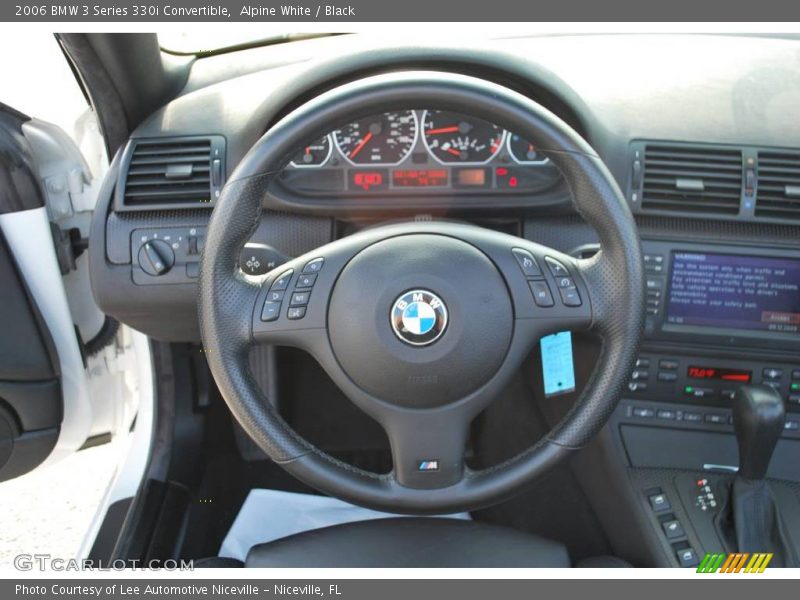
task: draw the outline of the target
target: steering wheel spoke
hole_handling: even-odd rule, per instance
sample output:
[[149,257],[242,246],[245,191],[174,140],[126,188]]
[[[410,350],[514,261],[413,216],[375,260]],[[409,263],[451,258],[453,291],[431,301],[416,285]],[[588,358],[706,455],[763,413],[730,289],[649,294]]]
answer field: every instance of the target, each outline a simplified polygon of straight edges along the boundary
[[393,477],[401,486],[419,489],[431,489],[448,487],[457,483],[463,478],[465,448],[471,416],[465,410],[446,407],[438,410],[418,411],[414,410],[394,411],[390,420],[383,423],[391,446],[394,467]]

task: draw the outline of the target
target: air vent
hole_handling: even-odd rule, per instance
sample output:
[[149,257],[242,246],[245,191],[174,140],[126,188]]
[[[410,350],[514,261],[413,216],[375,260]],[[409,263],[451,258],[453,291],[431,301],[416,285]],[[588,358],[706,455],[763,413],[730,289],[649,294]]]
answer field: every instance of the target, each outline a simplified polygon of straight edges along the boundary
[[126,150],[117,191],[119,203],[124,209],[138,209],[196,207],[200,205],[211,205],[216,198],[222,185],[224,169],[224,139],[218,136],[204,137],[149,139],[132,140]]
[[758,155],[758,174],[755,216],[769,218],[794,221],[800,221],[800,152],[794,152],[760,151]]
[[697,214],[735,215],[739,213],[742,190],[742,150],[714,147],[682,146],[655,144],[647,144],[644,150],[644,164],[642,184],[641,206],[644,211],[662,211]]

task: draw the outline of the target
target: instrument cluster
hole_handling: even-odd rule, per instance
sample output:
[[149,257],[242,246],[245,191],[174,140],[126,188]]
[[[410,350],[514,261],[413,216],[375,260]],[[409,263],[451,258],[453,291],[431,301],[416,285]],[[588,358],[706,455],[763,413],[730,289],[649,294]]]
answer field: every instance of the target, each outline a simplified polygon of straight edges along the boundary
[[449,111],[431,110],[405,110],[380,114],[358,120],[313,141],[294,157],[281,176],[282,184],[295,193],[312,196],[339,194],[374,195],[451,193],[455,190],[476,193],[495,191],[514,193],[542,190],[560,181],[558,172],[548,159],[531,142],[494,124],[478,118]]

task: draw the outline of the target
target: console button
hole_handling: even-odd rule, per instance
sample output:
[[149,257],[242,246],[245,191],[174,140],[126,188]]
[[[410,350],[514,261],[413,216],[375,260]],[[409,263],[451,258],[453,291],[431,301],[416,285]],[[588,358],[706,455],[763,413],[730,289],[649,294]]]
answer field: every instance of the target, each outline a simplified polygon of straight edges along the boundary
[[628,384],[629,391],[634,392],[642,392],[647,390],[647,383],[639,381],[630,381]]
[[512,252],[520,267],[526,277],[541,277],[542,273],[535,259],[531,253],[525,250],[513,247]]
[[320,271],[324,263],[324,258],[320,257],[312,260],[306,263],[302,270],[302,273],[316,273]]
[[800,369],[796,369],[792,371],[791,375],[791,379],[794,380],[800,380]]
[[716,424],[728,424],[728,419],[727,415],[718,413],[706,413],[703,420],[707,423]]
[[800,405],[800,394],[790,394],[787,399],[789,404],[793,404]]
[[633,415],[637,417],[644,418],[651,418],[655,416],[655,410],[648,408],[637,407],[633,409]]
[[684,394],[688,396],[692,396],[696,398],[710,398],[714,396],[714,390],[710,388],[695,387],[690,385],[684,386]]
[[306,312],[306,307],[302,306],[300,307],[290,307],[287,312],[287,317],[291,320],[295,320],[303,318]]
[[682,526],[678,520],[673,520],[662,523],[662,528],[665,534],[668,539],[675,539],[686,536]]
[[787,420],[784,425],[784,429],[787,430],[796,431],[800,430],[800,422],[793,420]]
[[659,368],[665,370],[677,370],[680,363],[676,360],[670,359],[660,359],[659,362]]
[[720,391],[720,394],[724,399],[729,400],[733,400],[734,396],[735,396],[736,390],[733,390],[725,389]]
[[553,258],[545,256],[545,261],[551,274],[556,278],[565,277],[563,276],[569,277],[569,272],[565,266],[559,261]]
[[648,368],[650,365],[650,359],[648,358],[643,358],[641,357],[637,359],[635,367]]
[[278,302],[274,302],[266,301],[262,309],[261,318],[262,321],[273,321],[277,319],[279,315],[280,311],[281,304]]
[[671,505],[665,493],[658,493],[660,494],[655,494],[648,497],[649,502],[653,511],[657,512],[661,512],[666,511],[671,509]]
[[554,306],[554,301],[547,282],[543,280],[537,281],[529,281],[529,286],[533,295],[534,300],[537,305],[541,307],[550,307]]
[[664,382],[673,382],[677,380],[677,373],[671,372],[663,372],[659,371],[657,376],[658,380]]
[[270,289],[273,290],[285,290],[288,286],[292,276],[293,272],[292,270],[287,270],[280,275],[273,283]]
[[676,551],[676,556],[681,567],[694,567],[698,565],[699,561],[697,554],[693,548],[690,547]]
[[637,369],[632,372],[631,377],[632,381],[633,380],[649,379],[649,371],[641,369]]
[[780,380],[783,374],[783,370],[779,368],[767,367],[762,370],[762,378],[770,380]]
[[307,292],[294,292],[291,297],[290,302],[290,306],[303,306],[307,304],[310,296],[310,292],[306,291]]
[[190,262],[186,264],[186,271],[187,277],[192,278],[199,278],[200,262]]
[[762,380],[761,383],[768,386],[780,391],[781,384],[780,380]]
[[309,288],[313,286],[316,280],[317,275],[312,273],[306,274],[301,274],[295,284],[296,288]]
[[565,306],[572,307],[576,307],[581,306],[582,303],[580,295],[577,288],[573,287],[565,288],[559,287],[559,292],[562,302]]
[[657,414],[658,419],[673,420],[676,418],[676,412],[672,410],[658,410]]
[[701,422],[703,417],[701,413],[693,412],[683,412],[683,420],[689,422]]

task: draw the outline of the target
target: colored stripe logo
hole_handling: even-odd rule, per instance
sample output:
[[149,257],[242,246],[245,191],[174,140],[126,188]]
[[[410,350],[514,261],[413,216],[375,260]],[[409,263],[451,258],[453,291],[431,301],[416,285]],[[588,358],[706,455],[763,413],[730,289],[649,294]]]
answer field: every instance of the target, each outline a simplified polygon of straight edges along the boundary
[[763,573],[769,564],[773,557],[773,553],[732,553],[728,554],[720,553],[707,553],[697,569],[696,573]]

